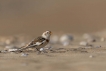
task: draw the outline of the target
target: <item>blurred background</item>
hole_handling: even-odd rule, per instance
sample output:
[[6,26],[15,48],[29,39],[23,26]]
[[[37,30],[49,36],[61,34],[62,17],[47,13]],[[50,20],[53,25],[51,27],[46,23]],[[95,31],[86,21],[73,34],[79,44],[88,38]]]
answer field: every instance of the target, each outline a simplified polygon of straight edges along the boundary
[[54,32],[61,32],[72,33],[76,33],[80,34],[83,33],[94,32],[102,30],[106,28],[106,0],[0,0],[0,35],[6,35],[23,34],[21,33],[33,35],[40,34],[44,31],[46,30],[50,30]]

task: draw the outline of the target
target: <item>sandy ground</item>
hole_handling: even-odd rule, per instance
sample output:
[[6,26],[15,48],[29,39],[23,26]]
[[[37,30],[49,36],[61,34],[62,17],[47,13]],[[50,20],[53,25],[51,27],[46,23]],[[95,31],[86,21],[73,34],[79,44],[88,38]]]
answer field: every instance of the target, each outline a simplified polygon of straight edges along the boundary
[[[59,41],[55,43],[49,44],[53,47],[49,50],[46,51],[49,53],[42,53],[38,55],[37,52],[31,51],[27,51],[23,52],[29,55],[23,56],[21,55],[24,53],[7,52],[0,52],[0,71],[30,71],[80,71],[106,71],[106,40],[105,42],[106,36],[106,30],[102,30],[106,28],[106,1],[104,0],[53,0],[10,0],[6,1],[4,0],[0,0],[0,51],[2,51],[6,48],[16,47],[20,47],[23,46],[29,42],[34,38],[38,36],[43,32],[47,30],[53,31],[53,35],[61,36],[68,33],[73,35],[74,39],[74,40],[70,41],[70,44],[66,46],[63,46]],[[85,38],[82,33],[91,33],[90,36],[88,35],[85,36],[91,38]],[[55,38],[50,39],[54,41]],[[83,42],[83,43],[80,42],[84,41]]]
[[[8,52],[1,52],[0,55],[0,71],[7,71],[5,70],[12,71],[29,71],[29,70],[33,71],[37,70],[38,71],[80,71],[78,70],[85,71],[105,71],[106,69],[106,41],[102,39],[101,41],[101,36],[97,34],[96,32],[96,36],[91,39],[94,39],[95,37],[96,41],[91,41],[87,42],[87,41],[89,38],[86,40],[84,39],[85,37],[81,35],[74,35],[74,40],[68,45],[64,46],[58,42],[58,43],[53,44],[49,44],[53,47],[49,50],[46,51],[49,53],[43,53],[39,54],[38,55],[36,51],[27,51],[23,52],[29,55],[25,56],[22,56],[22,53]],[[2,41],[1,48],[0,50],[2,51],[7,46],[16,45],[21,46],[22,41],[23,43],[28,42],[34,37],[26,36],[24,34],[24,38],[23,36],[18,36],[18,39],[12,39],[13,37],[14,36],[9,36],[1,37],[0,39],[3,39]],[[88,45],[82,44],[78,44],[82,41],[84,41],[88,43]],[[7,43],[7,39],[9,42],[11,43]],[[100,34],[102,32],[98,33]],[[2,38],[6,38],[4,39]],[[14,40],[14,42],[12,41]],[[20,41],[21,43],[19,43]]]

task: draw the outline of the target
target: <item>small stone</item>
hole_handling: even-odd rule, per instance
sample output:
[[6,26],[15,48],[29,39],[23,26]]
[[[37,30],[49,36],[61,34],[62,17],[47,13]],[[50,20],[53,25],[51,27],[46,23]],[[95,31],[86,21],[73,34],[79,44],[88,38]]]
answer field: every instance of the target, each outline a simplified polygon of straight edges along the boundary
[[93,37],[91,34],[85,33],[83,36],[84,39],[88,39]]
[[93,47],[87,46],[84,48],[91,48]]
[[40,48],[40,51],[44,51],[44,48]]
[[90,34],[87,34],[87,33],[83,35],[83,38],[87,40],[87,42],[96,42],[96,37]]
[[54,47],[50,46],[44,49],[49,50]]
[[[42,52],[47,53],[45,48],[40,48],[40,52]],[[39,53],[39,52],[38,51],[38,53]]]
[[8,52],[13,52],[18,51],[18,49],[8,49]]
[[100,39],[103,43],[105,40],[105,38],[103,37]]
[[67,42],[63,42],[63,44],[62,42],[63,46],[67,46],[71,43]]
[[23,53],[22,52],[21,56],[25,57],[29,55],[25,53]]
[[67,34],[60,37],[60,43],[65,46],[69,45],[72,40],[73,42],[73,38],[74,39],[72,35]]
[[98,46],[94,47],[96,48],[100,48],[102,46],[100,45]]
[[90,54],[89,58],[93,58],[95,56],[91,55]]
[[7,44],[11,44],[11,41],[9,39],[4,42]]
[[80,45],[85,46],[89,45],[88,44],[86,41],[82,41],[81,40]]
[[6,50],[2,50],[1,53],[6,53],[8,51]]
[[96,39],[92,38],[90,38],[86,40],[88,41],[86,42],[96,42]]
[[13,45],[9,45],[4,47],[7,49],[10,49],[15,48],[17,47]]

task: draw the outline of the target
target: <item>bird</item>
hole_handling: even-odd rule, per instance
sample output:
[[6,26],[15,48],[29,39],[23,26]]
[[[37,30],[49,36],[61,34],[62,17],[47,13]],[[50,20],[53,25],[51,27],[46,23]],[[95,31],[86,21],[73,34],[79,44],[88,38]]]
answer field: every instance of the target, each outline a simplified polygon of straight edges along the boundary
[[41,52],[40,49],[44,47],[49,43],[50,39],[50,37],[52,33],[51,31],[45,31],[45,33],[44,31],[42,35],[37,37],[38,38],[33,39],[32,41],[22,48],[20,49],[21,51],[29,48],[34,48],[40,53]]

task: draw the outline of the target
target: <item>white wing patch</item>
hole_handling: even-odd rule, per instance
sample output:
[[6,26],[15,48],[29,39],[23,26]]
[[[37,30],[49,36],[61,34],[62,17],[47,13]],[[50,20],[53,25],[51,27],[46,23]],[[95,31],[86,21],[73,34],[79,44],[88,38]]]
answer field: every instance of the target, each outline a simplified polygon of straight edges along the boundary
[[39,42],[36,42],[36,45],[41,45],[43,43]]

